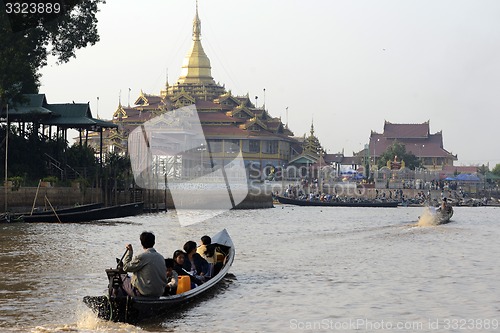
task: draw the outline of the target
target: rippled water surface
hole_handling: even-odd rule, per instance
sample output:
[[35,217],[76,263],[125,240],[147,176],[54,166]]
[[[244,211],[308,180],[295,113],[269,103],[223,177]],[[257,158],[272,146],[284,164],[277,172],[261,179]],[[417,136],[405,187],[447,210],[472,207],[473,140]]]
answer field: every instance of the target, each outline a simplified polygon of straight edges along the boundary
[[[446,225],[420,228],[415,224],[423,208],[372,209],[362,208],[277,206],[273,209],[231,211],[209,221],[185,227],[179,225],[174,211],[130,218],[117,221],[81,224],[0,224],[0,332],[287,332],[296,331],[440,331],[444,332],[485,331],[500,331],[500,269],[498,263],[500,256],[500,221],[498,208],[456,208],[452,222]],[[140,249],[139,234],[145,230],[153,231],[157,237],[156,249],[165,256],[169,256],[189,239],[197,241],[204,234],[211,235],[226,227],[236,246],[236,257],[230,272],[235,276],[225,281],[220,293],[162,321],[138,327],[100,321],[82,303],[83,296],[104,294],[107,284],[104,269],[115,266],[115,258],[123,254],[125,244],[129,242]]]

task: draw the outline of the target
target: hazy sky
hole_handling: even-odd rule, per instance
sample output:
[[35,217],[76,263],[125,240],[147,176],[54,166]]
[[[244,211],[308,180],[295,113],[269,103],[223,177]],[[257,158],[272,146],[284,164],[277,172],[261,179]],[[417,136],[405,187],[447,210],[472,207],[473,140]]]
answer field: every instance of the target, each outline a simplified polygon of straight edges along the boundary
[[[264,88],[266,109],[286,122],[286,106],[289,126],[296,136],[308,133],[313,119],[316,134],[329,153],[360,151],[368,140],[371,130],[382,132],[384,120],[396,123],[420,123],[430,120],[431,133],[443,130],[445,149],[459,156],[458,165],[490,163],[490,168],[500,161],[500,148],[497,143],[500,122],[500,1],[471,0],[467,1],[453,0],[365,0],[199,0],[199,13],[202,24],[202,44],[211,61],[213,78],[237,95],[249,94],[260,106],[264,101]],[[117,108],[121,89],[121,103],[126,104],[134,102],[142,89],[145,93],[156,94],[165,86],[167,72],[171,84],[177,80],[183,60],[191,45],[192,20],[195,12],[195,0],[107,0],[98,16],[101,41],[96,45],[77,52],[77,58],[64,65],[51,64],[42,70],[41,92],[46,93],[49,103],[72,102],[90,102],[94,116],[109,120]]]

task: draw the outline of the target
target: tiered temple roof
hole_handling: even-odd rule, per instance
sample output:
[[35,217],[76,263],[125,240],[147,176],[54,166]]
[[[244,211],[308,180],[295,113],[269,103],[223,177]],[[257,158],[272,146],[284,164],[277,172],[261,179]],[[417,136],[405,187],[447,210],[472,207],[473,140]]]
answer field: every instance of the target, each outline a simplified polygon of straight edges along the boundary
[[384,133],[379,133],[372,131],[370,137],[370,143],[369,147],[371,156],[379,156],[383,154],[387,148],[391,146],[395,140],[405,145],[407,151],[412,153],[418,157],[438,157],[451,158],[455,160],[458,159],[443,147],[443,138],[442,131],[432,134],[430,132],[430,126],[428,121],[421,124],[394,124],[386,121],[384,125]]

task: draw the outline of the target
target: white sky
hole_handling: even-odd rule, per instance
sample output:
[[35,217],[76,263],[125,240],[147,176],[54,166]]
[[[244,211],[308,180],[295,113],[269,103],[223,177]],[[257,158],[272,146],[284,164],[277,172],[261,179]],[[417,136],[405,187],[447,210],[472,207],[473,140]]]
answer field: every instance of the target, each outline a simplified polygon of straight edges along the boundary
[[[271,115],[280,116],[285,123],[287,106],[289,126],[296,135],[308,134],[313,118],[316,134],[329,153],[360,151],[368,140],[371,130],[382,132],[384,120],[396,123],[421,123],[430,119],[431,133],[443,130],[445,149],[459,156],[458,165],[490,163],[491,168],[500,161],[500,149],[497,143],[500,118],[500,0],[341,0],[200,0],[199,13],[202,24],[202,44],[211,61],[213,78],[237,95],[258,96],[258,106],[264,102]],[[110,119],[117,108],[120,92],[122,104],[127,106],[130,87],[130,104],[134,102],[142,89],[145,93],[156,94],[164,87],[167,73],[171,84],[177,80],[183,60],[191,44],[192,21],[195,11],[195,0],[109,0],[100,8],[98,28],[102,40],[96,45],[77,52],[77,58],[64,65],[51,64],[42,70],[41,92],[47,94],[48,103],[90,102],[94,117],[98,111],[101,119]]]

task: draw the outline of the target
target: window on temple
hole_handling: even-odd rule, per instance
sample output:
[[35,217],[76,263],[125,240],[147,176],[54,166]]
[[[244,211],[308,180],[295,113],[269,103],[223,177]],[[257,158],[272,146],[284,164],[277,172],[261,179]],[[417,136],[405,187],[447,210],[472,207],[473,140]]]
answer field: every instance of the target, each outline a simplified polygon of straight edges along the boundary
[[218,153],[222,152],[222,140],[208,140],[208,142],[211,154],[212,153]]
[[260,141],[258,140],[249,140],[249,152],[252,153],[259,153],[260,151]]
[[240,148],[239,144],[239,140],[224,140],[224,147],[225,153],[230,154],[235,154],[239,152]]
[[273,154],[279,153],[278,152],[278,141],[267,141],[267,140],[262,142],[262,153]]
[[242,146],[241,148],[242,152],[248,152],[246,153],[250,152],[249,144],[249,140],[243,140],[242,142]]

